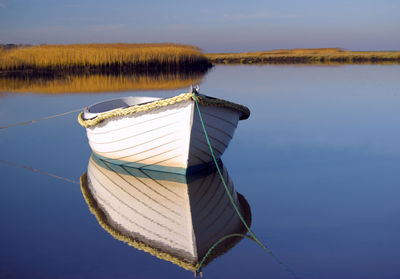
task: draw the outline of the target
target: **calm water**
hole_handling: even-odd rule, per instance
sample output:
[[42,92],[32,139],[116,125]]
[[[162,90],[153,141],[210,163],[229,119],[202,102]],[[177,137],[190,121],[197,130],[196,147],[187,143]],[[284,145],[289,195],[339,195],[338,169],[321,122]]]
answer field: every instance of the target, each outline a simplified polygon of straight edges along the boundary
[[[202,93],[244,104],[251,109],[250,119],[241,122],[223,160],[237,191],[245,197],[251,207],[253,232],[300,278],[400,278],[400,202],[400,130],[397,125],[400,118],[400,66],[349,66],[336,67],[312,66],[218,66],[207,74],[200,85]],[[136,249],[114,238],[100,226],[97,220],[90,212],[78,185],[2,163],[0,167],[0,278],[192,278],[192,274],[176,265]],[[79,181],[79,177],[86,172],[91,154],[84,130],[76,121],[77,113],[29,125],[0,130],[0,160],[13,162]],[[76,109],[101,100],[122,96],[141,94],[136,92],[112,92],[97,94],[63,94],[55,95],[20,93],[4,93],[0,95],[0,126]],[[295,278],[253,242],[246,239],[213,261],[203,270],[206,278]],[[146,91],[146,95],[168,96],[188,90],[182,89],[165,92]]]

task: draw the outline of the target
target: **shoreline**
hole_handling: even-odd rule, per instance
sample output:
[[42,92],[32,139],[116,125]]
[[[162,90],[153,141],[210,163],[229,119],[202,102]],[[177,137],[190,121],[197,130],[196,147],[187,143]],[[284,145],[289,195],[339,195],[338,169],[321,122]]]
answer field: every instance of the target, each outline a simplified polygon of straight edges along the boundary
[[19,46],[8,48],[0,47],[0,78],[22,76],[63,76],[71,74],[120,74],[143,75],[153,75],[174,73],[179,74],[192,73],[203,74],[215,65],[334,65],[357,64],[400,64],[400,51],[349,51],[338,48],[329,48],[287,49],[253,52],[223,53],[204,53],[197,47],[188,45],[170,44],[93,44],[69,45]]
[[337,48],[320,48],[316,49],[302,49],[276,50],[260,52],[223,53],[205,53],[205,55],[210,62],[214,65],[227,64],[400,64],[400,51],[348,51]]
[[183,73],[188,72],[203,73],[207,71],[212,65],[202,52],[195,46],[165,43],[161,44],[131,44],[118,43],[114,44],[86,44],[64,45],[19,46],[10,48],[0,47],[0,75],[7,75],[8,73],[35,74],[73,74],[71,73],[86,74],[129,73],[134,74],[155,73],[159,72],[164,73]]

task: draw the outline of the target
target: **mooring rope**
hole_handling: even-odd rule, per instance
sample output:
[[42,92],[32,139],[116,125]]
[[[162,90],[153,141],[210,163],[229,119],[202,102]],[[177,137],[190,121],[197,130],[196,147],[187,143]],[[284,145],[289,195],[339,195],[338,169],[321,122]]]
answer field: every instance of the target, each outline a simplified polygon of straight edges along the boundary
[[69,111],[57,114],[48,116],[41,118],[24,122],[22,122],[11,124],[6,126],[2,126],[1,125],[0,130],[5,129],[12,127],[21,126],[30,124],[35,123],[40,121],[54,118],[66,115],[79,111],[83,110],[85,108],[80,108]]
[[227,239],[232,237],[236,237],[247,238],[253,241],[255,241],[253,238],[247,235],[238,233],[232,233],[234,234],[229,234],[224,236],[221,238],[211,246],[205,255],[202,259],[197,270],[195,271],[199,272],[206,259],[217,246],[222,242]]
[[34,168],[29,166],[23,165],[18,164],[18,163],[2,160],[0,160],[1,165],[2,164],[11,166],[24,169],[37,173],[51,177],[68,182],[74,184],[79,184],[77,185],[81,184],[77,181],[67,178],[51,173]]
[[235,210],[241,221],[247,230],[251,237],[240,234],[233,234],[225,236],[216,242],[208,251],[200,263],[196,272],[200,272],[203,264],[206,258],[216,246],[224,240],[230,237],[237,236],[246,237],[256,242],[260,246],[276,260],[278,264],[284,266],[286,270],[294,276],[297,277],[295,273],[291,269],[289,266],[284,263],[269,249],[258,239],[254,233],[250,228],[246,222],[237,205],[236,204],[232,195],[230,192],[214,153],[202,116],[196,94],[194,91],[193,95],[199,117],[206,140],[209,147],[210,151],[212,157],[218,173],[223,184],[226,192]]

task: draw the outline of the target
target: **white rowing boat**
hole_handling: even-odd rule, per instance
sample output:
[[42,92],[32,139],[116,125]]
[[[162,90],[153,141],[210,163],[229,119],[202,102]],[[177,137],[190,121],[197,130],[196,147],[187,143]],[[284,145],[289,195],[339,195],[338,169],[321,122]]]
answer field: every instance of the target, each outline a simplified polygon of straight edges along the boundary
[[109,100],[89,106],[79,115],[78,120],[82,126],[86,127],[89,144],[92,150],[98,156],[113,163],[138,168],[184,174],[194,171],[211,162],[212,158],[196,107],[195,98],[197,98],[202,117],[216,158],[220,157],[227,147],[233,135],[239,120],[247,119],[250,113],[247,107],[226,101],[198,94],[195,89],[190,93],[186,93],[170,98],[163,99],[151,97],[131,97]]
[[[123,241],[136,248],[142,250],[162,259],[167,260],[188,270],[196,271],[210,247],[223,237],[230,234],[243,234],[247,232],[235,210],[233,205],[226,192],[218,173],[213,169],[204,170],[192,175],[185,176],[176,174],[131,168],[113,164],[94,155],[89,159],[88,172],[81,177],[81,189],[85,199],[91,211],[96,217],[100,225],[116,239]],[[244,197],[236,192],[226,169],[221,163],[222,174],[235,203],[249,226],[251,222],[251,216],[250,207]],[[219,244],[207,259],[206,263],[231,249],[242,237],[233,237]]]

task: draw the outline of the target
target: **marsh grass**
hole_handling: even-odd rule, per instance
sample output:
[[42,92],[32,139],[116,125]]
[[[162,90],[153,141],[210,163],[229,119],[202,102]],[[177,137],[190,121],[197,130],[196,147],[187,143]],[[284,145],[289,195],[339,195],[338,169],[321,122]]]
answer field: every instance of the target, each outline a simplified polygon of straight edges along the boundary
[[199,84],[205,74],[170,74],[148,75],[134,75],[92,74],[90,75],[42,76],[32,76],[28,75],[24,76],[19,75],[0,78],[0,93],[23,93],[27,92],[32,93],[56,94],[83,93],[91,93],[121,91],[169,90],[183,88],[188,89],[191,84]]
[[169,44],[77,44],[75,45],[51,45],[24,47],[13,48],[8,50],[0,49],[0,71],[8,71],[40,73],[60,72],[79,73],[140,72],[178,72],[203,70],[210,67],[209,61],[197,47],[187,45]]
[[348,51],[337,48],[317,48],[313,49],[303,49],[281,50],[276,50],[261,52],[228,53],[222,53],[206,54],[206,56],[213,64],[296,64],[351,64],[374,63],[400,63],[400,51],[371,51],[367,52],[357,51]]

